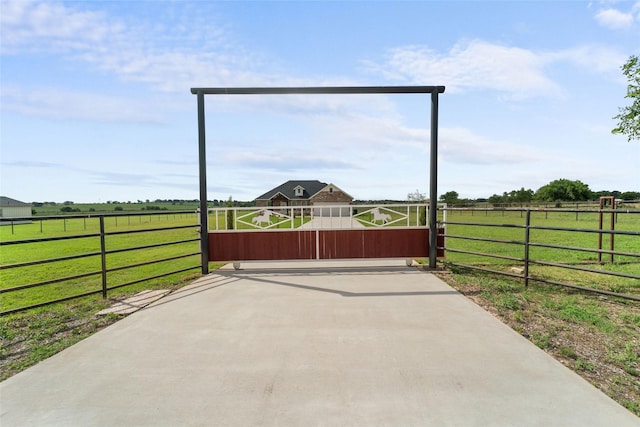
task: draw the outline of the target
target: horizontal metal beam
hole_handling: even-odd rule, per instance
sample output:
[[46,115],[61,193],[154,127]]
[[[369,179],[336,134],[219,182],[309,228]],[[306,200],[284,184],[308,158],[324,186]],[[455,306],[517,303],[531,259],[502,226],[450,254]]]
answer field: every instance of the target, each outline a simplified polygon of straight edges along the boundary
[[349,86],[347,87],[284,87],[222,88],[191,88],[191,93],[196,94],[201,93],[207,95],[211,94],[218,95],[285,94],[384,94],[431,93],[444,93],[446,86]]

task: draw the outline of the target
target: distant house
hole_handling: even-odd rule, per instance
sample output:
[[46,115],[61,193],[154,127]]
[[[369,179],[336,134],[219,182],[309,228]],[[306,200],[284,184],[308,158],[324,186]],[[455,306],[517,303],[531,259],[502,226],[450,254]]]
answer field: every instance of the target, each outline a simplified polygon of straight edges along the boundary
[[341,215],[345,216],[349,216],[349,208],[342,208],[342,212],[337,208],[332,208],[329,206],[342,205],[347,205],[352,203],[353,197],[348,194],[335,185],[322,182],[315,180],[290,180],[279,186],[274,188],[255,199],[256,206],[261,207],[288,207],[313,206],[312,214],[326,216],[333,215],[337,216]]
[[[4,219],[11,218],[31,218],[32,214],[32,209],[31,205],[5,196],[0,196],[0,218]],[[8,225],[12,223],[9,221],[0,221],[0,225]],[[26,220],[22,221],[15,221],[14,224],[21,223],[30,223],[30,220]]]

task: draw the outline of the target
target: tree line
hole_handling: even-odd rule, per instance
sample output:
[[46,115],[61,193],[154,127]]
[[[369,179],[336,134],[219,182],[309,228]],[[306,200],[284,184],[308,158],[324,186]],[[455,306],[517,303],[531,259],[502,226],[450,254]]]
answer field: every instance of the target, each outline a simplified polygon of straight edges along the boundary
[[[617,199],[626,200],[640,200],[640,191],[592,191],[588,185],[578,180],[561,179],[557,179],[541,187],[537,190],[527,189],[523,187],[518,190],[505,191],[502,195],[494,194],[486,199],[481,199],[471,200],[459,198],[459,194],[455,191],[448,191],[440,196],[440,201],[447,203],[480,202],[487,202],[495,204],[508,203],[553,202],[575,202],[596,200],[603,196],[612,196]],[[407,199],[411,200],[415,195],[412,192]]]

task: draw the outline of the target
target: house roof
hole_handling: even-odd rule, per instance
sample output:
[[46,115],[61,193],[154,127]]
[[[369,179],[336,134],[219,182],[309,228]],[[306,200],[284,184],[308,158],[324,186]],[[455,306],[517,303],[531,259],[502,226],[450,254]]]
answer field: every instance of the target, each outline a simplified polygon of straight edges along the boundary
[[0,207],[30,207],[31,205],[32,204],[25,203],[8,197],[2,196],[0,196]]
[[[291,200],[304,200],[308,199],[326,187],[328,184],[322,182],[317,180],[290,180],[256,198],[256,200],[269,200],[279,193]],[[296,196],[294,189],[300,185],[304,190],[302,196]]]

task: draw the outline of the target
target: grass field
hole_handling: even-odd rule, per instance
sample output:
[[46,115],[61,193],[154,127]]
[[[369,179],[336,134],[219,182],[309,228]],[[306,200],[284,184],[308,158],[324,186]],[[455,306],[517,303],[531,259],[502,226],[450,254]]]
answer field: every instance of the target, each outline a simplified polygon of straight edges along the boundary
[[[515,242],[524,242],[524,228],[491,227],[495,224],[518,225],[525,225],[525,213],[510,211],[448,211],[447,222],[462,222],[488,225],[470,225],[448,224],[446,230],[447,235],[469,236]],[[597,253],[573,250],[548,248],[531,246],[529,256],[534,260],[572,265],[597,270],[610,271],[640,276],[640,257],[634,256],[615,255],[613,263],[609,262],[609,255],[604,253],[600,264]],[[554,280],[616,292],[640,295],[640,283],[638,279],[616,277],[573,270],[560,269],[555,267],[531,265],[530,274],[545,279]],[[536,227],[556,227],[599,230],[599,218],[597,212],[579,213],[576,220],[576,212],[545,212],[531,211],[531,226]],[[530,242],[535,243],[594,249],[598,249],[598,233],[532,229],[530,233]],[[524,246],[517,244],[500,243],[447,238],[446,248],[519,258],[524,258]],[[506,270],[514,266],[523,266],[521,262],[462,253],[448,252],[445,259],[450,262],[490,267],[497,270]],[[614,251],[640,255],[640,235],[616,235],[614,239]],[[615,220],[614,229],[640,233],[640,213],[619,212]],[[610,236],[605,234],[602,239],[602,249],[606,250],[610,249]],[[603,230],[609,229],[610,215],[605,213]]]
[[[73,239],[0,246],[0,264],[4,266],[13,264],[86,254],[94,254],[83,258],[45,264],[0,270],[0,290],[60,278],[100,271],[101,267],[99,228],[99,218],[69,218],[9,226],[0,227],[0,241],[6,242],[11,241],[74,236],[86,236]],[[177,230],[151,231],[132,234],[105,236],[105,246],[108,251],[198,238],[196,213],[111,217],[105,218],[105,232],[135,231],[174,226],[194,226]],[[2,311],[102,289],[102,279],[100,273],[90,276],[3,294],[0,305]],[[107,254],[107,268],[111,269],[199,251],[199,241],[152,248]],[[109,272],[107,276],[107,285],[113,287],[128,282],[181,269],[198,266],[200,262],[199,254],[185,258],[135,268]],[[123,291],[113,291],[115,296]]]
[[[199,206],[199,201],[155,202],[151,201],[147,202],[141,202],[103,203],[80,203],[66,204],[62,203],[50,204],[48,203],[41,206],[37,206],[33,207],[36,216],[54,216],[64,214],[71,214],[110,213],[135,212],[148,211],[152,212],[161,211],[195,211]],[[63,212],[63,208],[70,208],[72,212]]]

